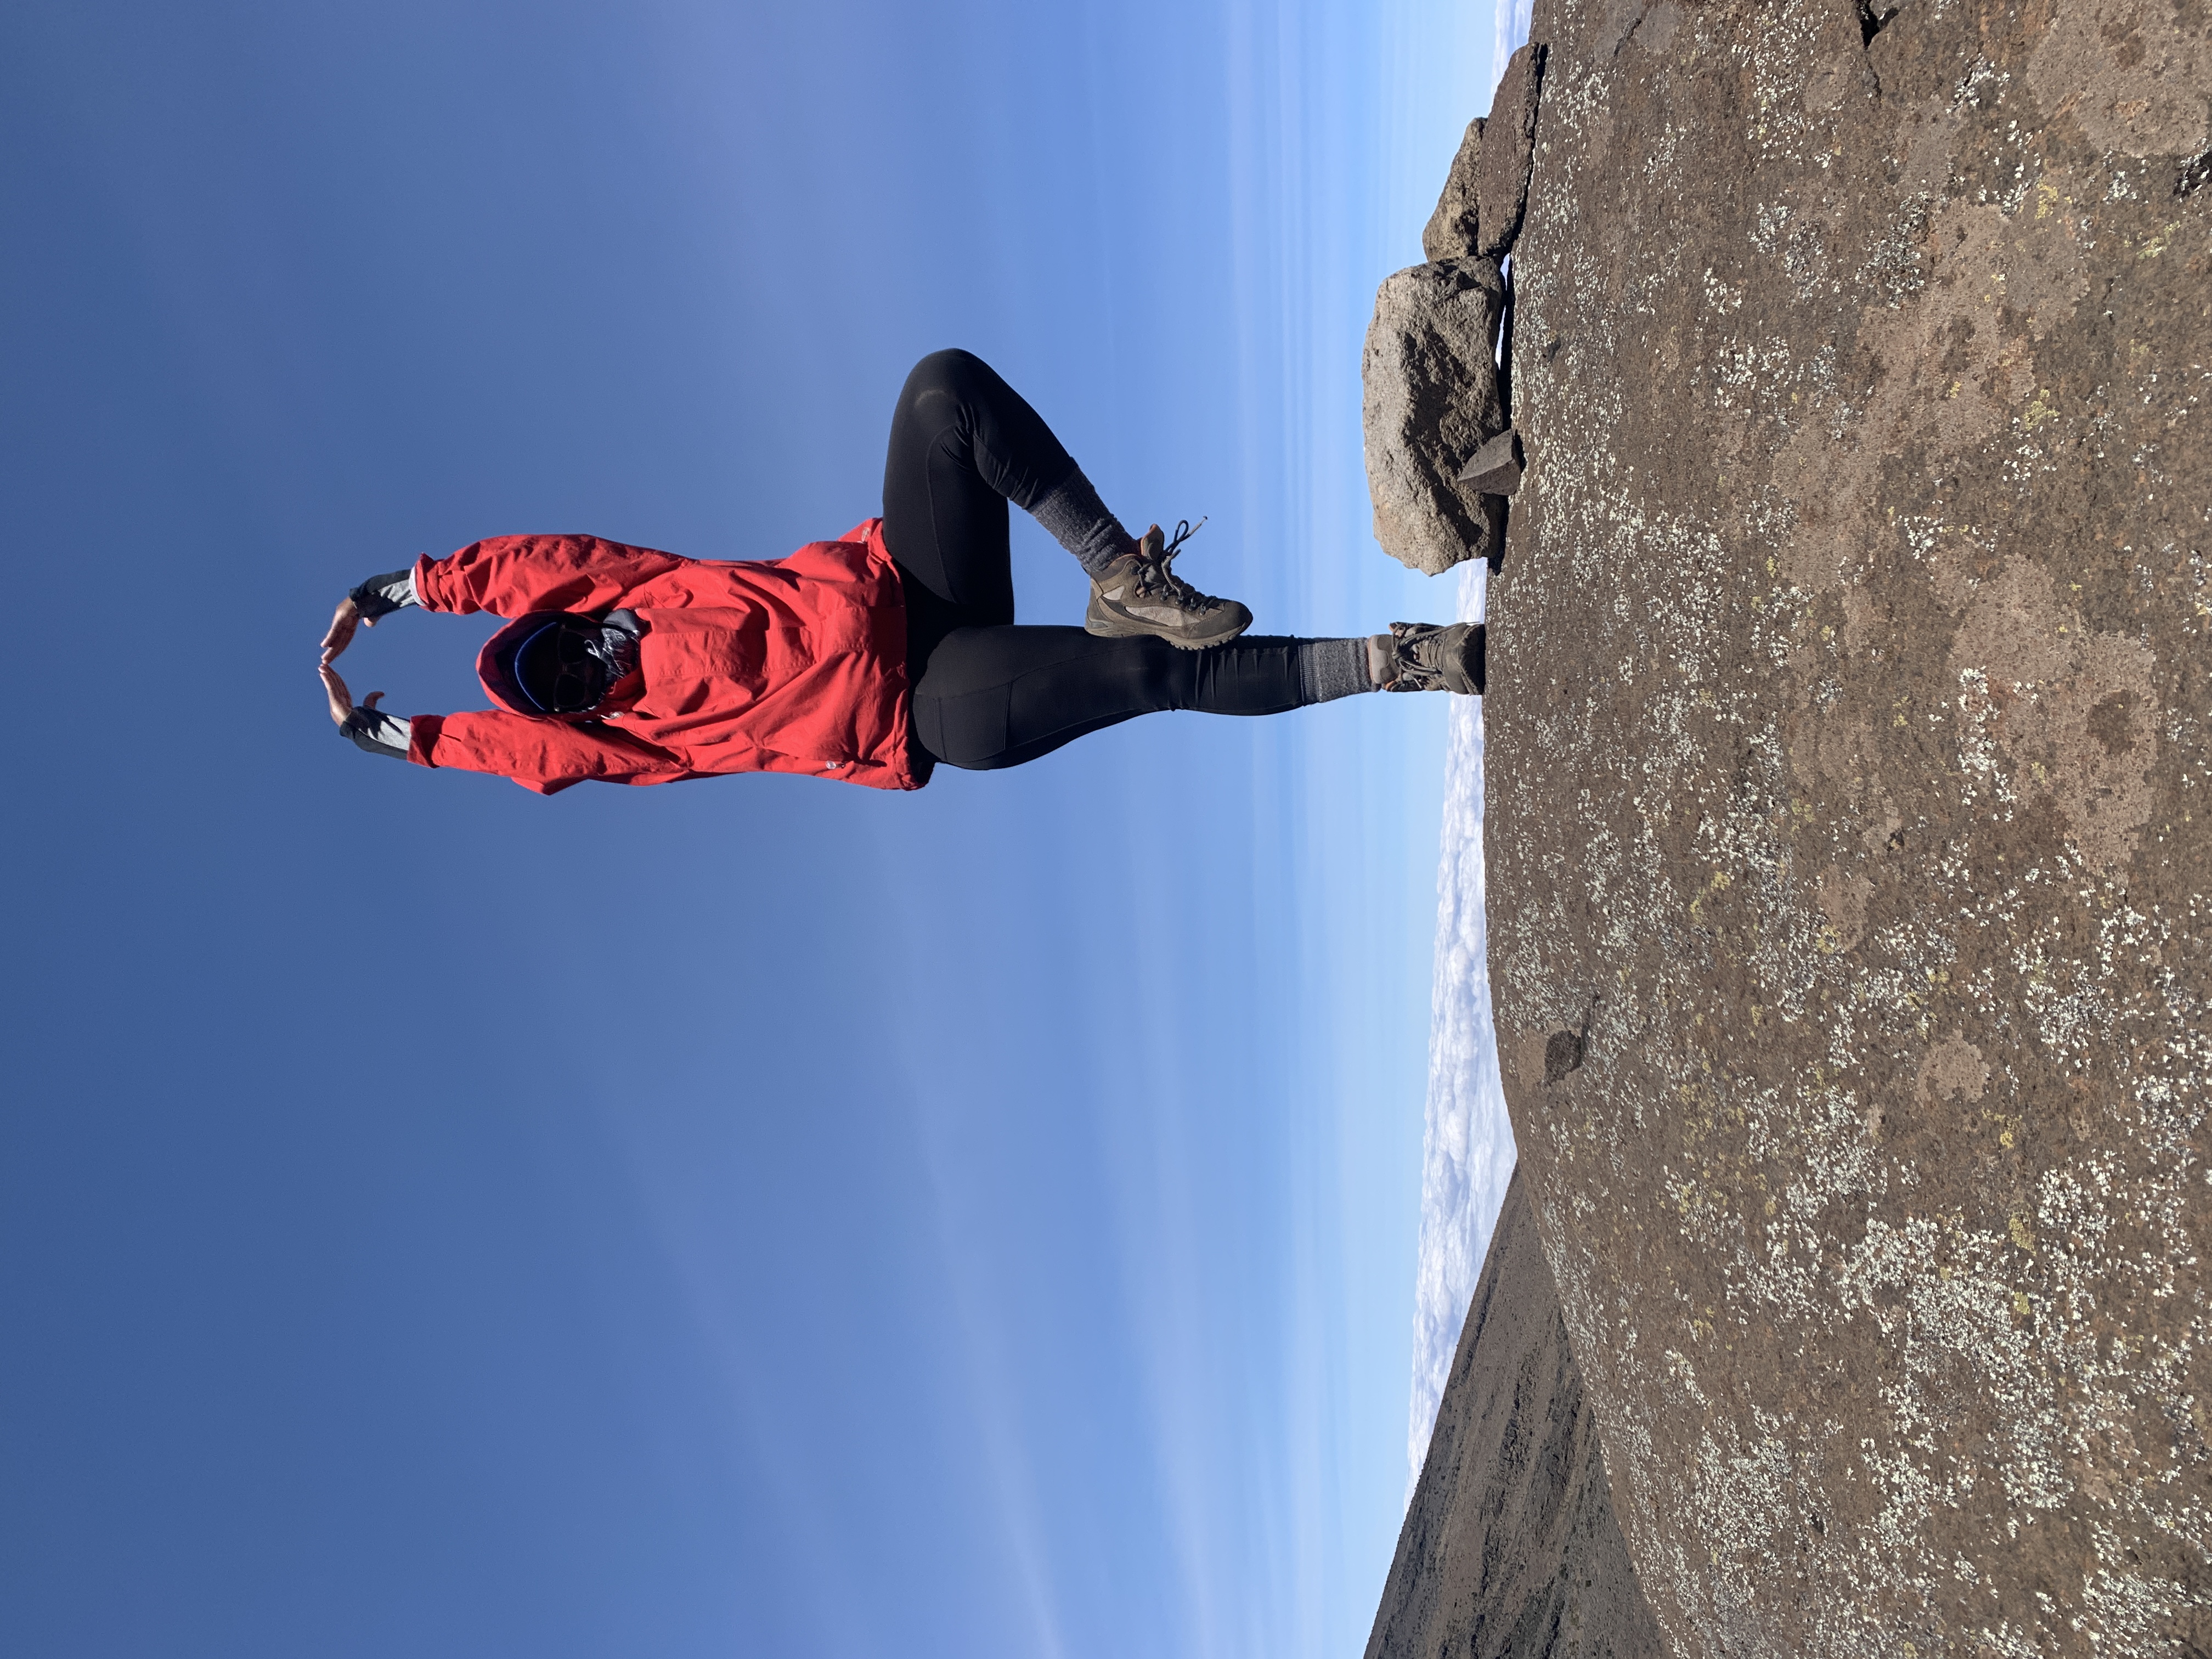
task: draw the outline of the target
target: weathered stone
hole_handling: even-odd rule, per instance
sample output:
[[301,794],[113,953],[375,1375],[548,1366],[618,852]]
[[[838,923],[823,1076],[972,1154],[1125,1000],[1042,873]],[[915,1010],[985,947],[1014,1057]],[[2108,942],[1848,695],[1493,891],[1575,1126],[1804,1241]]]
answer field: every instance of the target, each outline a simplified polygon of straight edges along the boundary
[[1485,121],[1479,116],[1469,123],[1451,166],[1443,190],[1421,235],[1425,258],[1431,263],[1480,257],[1477,185]]
[[2066,0],[2028,5],[1907,3],[1887,21],[1835,0],[1539,0],[1534,27],[1551,46],[1517,272],[1515,414],[1532,460],[1489,604],[1487,898],[1499,1054],[1524,1170],[1642,1588],[1677,1652],[1736,1659],[2212,1654],[2212,191],[2186,189],[2212,133],[2212,34],[2194,0]]
[[1510,497],[1517,489],[1525,468],[1517,432],[1510,428],[1486,441],[1457,475],[1457,483],[1472,487],[1486,495]]
[[1601,1449],[1533,1220],[1525,1180],[1517,1171],[1509,1188],[1466,1319],[1419,1480],[1409,1508],[1364,1656],[1380,1659],[1662,1659],[1666,1649],[1632,1571],[1612,1507]]
[[1391,556],[1414,568],[1435,574],[1466,559],[1490,557],[1503,532],[1503,503],[1456,481],[1458,473],[1478,448],[1506,424],[1498,391],[1494,355],[1502,315],[1504,285],[1496,263],[1484,260],[1419,265],[1389,276],[1379,289],[1363,358],[1364,454],[1376,539]]
[[1480,230],[1479,252],[1487,258],[1500,258],[1511,248],[1522,225],[1533,161],[1534,137],[1546,51],[1545,45],[1531,41],[1514,52],[1495,92],[1475,180]]

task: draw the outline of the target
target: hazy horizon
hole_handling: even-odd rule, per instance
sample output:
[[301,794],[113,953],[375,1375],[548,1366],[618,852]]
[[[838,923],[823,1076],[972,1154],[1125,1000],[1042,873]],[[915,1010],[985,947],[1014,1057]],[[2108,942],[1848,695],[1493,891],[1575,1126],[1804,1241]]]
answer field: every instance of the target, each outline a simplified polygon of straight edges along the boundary
[[[373,762],[333,736],[310,669],[331,605],[357,579],[494,532],[580,530],[712,557],[776,557],[876,511],[890,401],[915,357],[953,343],[980,351],[1037,404],[1126,520],[1212,517],[1184,568],[1279,632],[1352,633],[1452,611],[1458,584],[1405,574],[1373,546],[1360,460],[1358,352],[1376,283],[1406,264],[1492,66],[1489,9],[1431,3],[912,9],[483,3],[290,9],[19,6],[0,22],[7,503],[19,564],[41,577],[26,672],[64,691],[24,727],[7,833],[22,880],[7,1018],[19,1079],[0,1115],[1,1639],[21,1652],[313,1653],[1337,1654],[1363,1641],[1396,1535],[1422,1241],[1421,1157],[1449,716],[1440,699],[1359,698],[1270,721],[1148,719],[1006,775],[946,775],[912,797],[774,776],[537,799],[501,781]],[[473,623],[403,615],[353,647],[347,676],[404,713],[472,705]],[[1080,572],[1023,522],[1016,574],[1025,618],[1079,615]]]
[[[1517,1155],[1499,1079],[1487,975],[1483,851],[1483,720],[1480,702],[1450,708],[1439,867],[1429,1077],[1425,1115],[1421,1212],[1406,1488],[1408,1503],[1417,1483],[1464,1318]],[[1512,52],[1528,38],[1533,0],[1513,0],[1495,10],[1490,73],[1469,116],[1485,112]],[[1481,565],[1468,565],[1458,578],[1458,616],[1469,621],[1484,616],[1488,572]]]

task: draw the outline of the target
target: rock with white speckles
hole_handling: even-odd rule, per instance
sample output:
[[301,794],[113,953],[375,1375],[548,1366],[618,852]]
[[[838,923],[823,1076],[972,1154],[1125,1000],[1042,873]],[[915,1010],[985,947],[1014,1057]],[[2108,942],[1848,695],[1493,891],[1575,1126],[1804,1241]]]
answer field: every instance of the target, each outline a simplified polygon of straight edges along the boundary
[[1394,274],[1381,285],[1363,356],[1364,457],[1377,540],[1392,557],[1432,575],[1470,558],[1489,558],[1503,535],[1503,504],[1457,481],[1459,473],[1477,449],[1506,426],[1497,380],[1495,354],[1503,315],[1504,283],[1495,261],[1478,260],[1422,264]]
[[2212,191],[2191,188],[2212,134],[2212,37],[2194,0],[1862,8],[1810,0],[1538,0],[1534,32],[1549,44],[1516,290],[1515,418],[1534,458],[1489,596],[1486,886],[1500,1067],[1534,1212],[1605,1451],[1614,1507],[1651,1608],[1677,1654],[1744,1659],[2212,1654]]

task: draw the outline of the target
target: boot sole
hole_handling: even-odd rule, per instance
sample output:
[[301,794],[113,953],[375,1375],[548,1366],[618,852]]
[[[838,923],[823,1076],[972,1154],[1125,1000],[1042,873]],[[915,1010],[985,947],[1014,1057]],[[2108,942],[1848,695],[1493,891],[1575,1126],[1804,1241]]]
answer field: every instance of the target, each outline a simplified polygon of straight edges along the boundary
[[1104,638],[1158,637],[1176,648],[1199,652],[1234,640],[1249,629],[1252,620],[1249,613],[1233,626],[1206,637],[1180,636],[1133,619],[1124,618],[1109,611],[1094,611],[1087,614],[1084,623],[1085,631],[1093,636]]

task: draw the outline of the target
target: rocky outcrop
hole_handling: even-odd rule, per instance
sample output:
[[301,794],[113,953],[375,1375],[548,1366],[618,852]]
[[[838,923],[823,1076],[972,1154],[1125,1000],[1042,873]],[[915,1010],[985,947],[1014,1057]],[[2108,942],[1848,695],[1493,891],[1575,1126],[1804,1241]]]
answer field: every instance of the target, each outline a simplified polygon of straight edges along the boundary
[[1363,357],[1364,448],[1376,538],[1387,552],[1412,568],[1433,575],[1469,559],[1495,560],[1502,550],[1505,505],[1522,474],[1521,445],[1508,438],[1505,380],[1497,359],[1509,303],[1498,260],[1510,247],[1523,215],[1543,58],[1542,47],[1523,47],[1511,58],[1490,116],[1470,122],[1422,238],[1427,264],[1394,274],[1381,286]]
[[1539,0],[1534,32],[1549,46],[1516,276],[1514,410],[1529,462],[1490,604],[1487,731],[1490,962],[1503,1072],[1531,1198],[1643,1589],[1676,1652],[1707,1656],[2201,1655],[2212,1651],[2212,1138],[2206,1115],[2212,1059],[2212,34],[2197,0],[2034,0],[2034,3]]
[[1363,359],[1365,459],[1377,542],[1401,562],[1434,575],[1469,557],[1488,557],[1498,548],[1504,521],[1503,503],[1456,480],[1469,459],[1506,424],[1497,380],[1495,356],[1504,312],[1504,282],[1494,260],[1455,260],[1413,267],[1387,278],[1379,291]]
[[1448,174],[1446,184],[1422,234],[1424,257],[1430,264],[1484,257],[1480,236],[1478,182],[1480,171],[1485,118],[1478,116],[1469,123]]
[[1365,1653],[1371,1659],[1660,1659],[1666,1650],[1638,1585],[1612,1512],[1603,1461],[1520,1175],[1510,1184],[1465,1322],[1426,1455]]
[[1532,171],[1535,126],[1546,49],[1541,42],[1529,42],[1513,52],[1496,90],[1476,179],[1480,231],[1475,251],[1485,257],[1503,258],[1510,251],[1522,223],[1526,193]]

